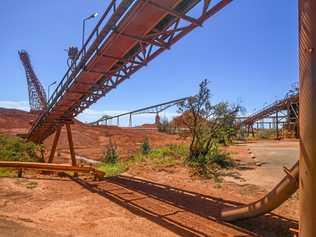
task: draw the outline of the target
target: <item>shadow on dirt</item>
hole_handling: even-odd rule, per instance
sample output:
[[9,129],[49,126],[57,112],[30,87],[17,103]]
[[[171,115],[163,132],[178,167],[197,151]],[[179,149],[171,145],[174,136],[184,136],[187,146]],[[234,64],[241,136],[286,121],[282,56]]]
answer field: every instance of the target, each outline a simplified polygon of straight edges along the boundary
[[[257,218],[232,223],[224,222],[219,219],[221,208],[241,205],[241,203],[236,202],[213,197],[161,184],[127,176],[110,177],[98,182],[87,182],[80,179],[73,179],[79,184],[91,192],[97,193],[134,213],[158,224],[182,236],[262,236],[266,237],[281,236],[294,236],[288,228],[297,228],[298,224],[296,221],[272,214],[265,215]],[[228,233],[232,229],[240,235],[233,235]]]

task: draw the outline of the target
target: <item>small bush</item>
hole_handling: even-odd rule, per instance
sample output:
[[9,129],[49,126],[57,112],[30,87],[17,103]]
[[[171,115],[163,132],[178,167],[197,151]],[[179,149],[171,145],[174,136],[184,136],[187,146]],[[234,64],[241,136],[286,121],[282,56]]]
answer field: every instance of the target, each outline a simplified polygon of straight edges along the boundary
[[112,143],[111,138],[108,145],[106,148],[106,150],[102,159],[102,162],[105,163],[109,164],[113,164],[117,163],[119,156],[117,152],[117,147]]
[[194,157],[190,156],[187,157],[186,162],[188,165],[192,167],[197,175],[207,178],[212,178],[216,181],[220,181],[220,177],[222,169],[227,169],[231,168],[235,166],[235,162],[229,157],[229,154],[220,152],[217,145],[214,144],[208,152],[207,154],[203,154],[199,153],[198,155]]
[[141,153],[144,155],[150,154],[149,153],[151,149],[149,141],[147,137],[146,137],[140,147]]
[[148,155],[149,158],[163,158],[168,156],[176,158],[185,158],[188,154],[188,147],[185,145],[176,145],[172,144],[170,145],[169,145],[152,150]]
[[171,133],[171,126],[169,120],[168,122],[168,118],[164,117],[158,125],[158,131],[160,132],[167,133]]
[[43,162],[43,156],[42,158],[40,154],[42,154],[44,147],[41,145],[37,145],[31,142],[27,142],[21,138],[16,137],[12,137],[4,135],[0,135],[0,158],[1,160],[12,161],[24,161]]
[[97,169],[104,172],[106,177],[119,175],[120,174],[124,172],[128,169],[128,164],[123,162],[120,162],[116,163],[103,163],[97,166]]
[[169,167],[183,162],[185,158],[188,154],[188,146],[186,145],[168,145],[162,147],[150,150],[150,151],[147,155],[143,154],[140,152],[137,153],[133,156],[132,163],[145,162],[154,168],[160,168]]

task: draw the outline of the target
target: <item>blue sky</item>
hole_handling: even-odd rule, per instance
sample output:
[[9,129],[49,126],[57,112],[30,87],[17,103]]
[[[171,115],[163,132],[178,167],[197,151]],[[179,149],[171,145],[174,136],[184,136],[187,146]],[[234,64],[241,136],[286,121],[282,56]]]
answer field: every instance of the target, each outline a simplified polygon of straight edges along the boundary
[[[225,100],[233,103],[240,102],[251,113],[265,104],[273,102],[277,98],[281,98],[294,82],[298,81],[298,74],[297,1],[289,0],[234,0],[231,4],[205,23],[202,28],[198,28],[180,41],[169,50],[155,59],[145,68],[139,71],[109,94],[100,100],[79,117],[83,121],[92,120],[104,113],[114,114],[191,95],[196,93],[198,83],[205,78],[209,79],[213,102]],[[16,51],[23,49],[27,50],[30,54],[34,69],[46,89],[51,82],[61,79],[66,70],[66,60],[67,56],[64,50],[70,45],[81,46],[82,19],[94,12],[102,14],[109,1],[93,0],[57,0],[53,1],[33,0],[22,1],[18,0],[2,0],[0,7],[0,26],[1,30],[0,45],[0,65],[1,75],[0,98],[0,107],[13,107],[27,109],[27,87],[24,71]],[[96,23],[97,19],[87,22],[87,33],[91,30]],[[139,123],[146,121],[147,115],[134,120]],[[169,117],[175,110],[171,110],[165,114]]]

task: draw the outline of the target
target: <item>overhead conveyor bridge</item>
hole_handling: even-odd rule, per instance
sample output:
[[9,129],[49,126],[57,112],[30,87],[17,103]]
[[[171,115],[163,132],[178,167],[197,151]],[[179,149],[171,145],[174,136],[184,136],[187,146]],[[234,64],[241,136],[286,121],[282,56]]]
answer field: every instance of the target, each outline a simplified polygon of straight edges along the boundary
[[[279,111],[286,110],[292,110],[295,116],[298,118],[298,112],[296,108],[292,108],[290,107],[294,105],[292,104],[298,104],[299,102],[299,96],[300,95],[296,94],[287,97],[283,99],[275,101],[275,102],[263,108],[259,111],[253,114],[239,122],[237,124],[238,127],[245,126],[250,126],[254,124],[257,121],[270,116],[271,115]],[[297,108],[298,110],[298,105]]]
[[[64,124],[70,121],[81,112],[117,86],[147,64],[161,53],[168,49],[180,39],[229,4],[233,0],[224,0],[213,2],[209,0],[119,0],[113,0],[109,5],[72,64],[49,99],[47,111],[43,112],[34,123],[28,134],[27,138],[32,141],[38,143],[42,142]],[[194,18],[188,14],[194,9],[195,16],[198,11],[198,16]]]

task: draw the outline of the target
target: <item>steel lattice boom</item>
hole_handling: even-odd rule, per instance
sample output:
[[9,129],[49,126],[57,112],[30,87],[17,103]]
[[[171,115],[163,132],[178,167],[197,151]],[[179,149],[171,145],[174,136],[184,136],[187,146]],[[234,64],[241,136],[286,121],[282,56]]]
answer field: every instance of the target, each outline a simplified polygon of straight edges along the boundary
[[28,88],[29,99],[29,103],[31,111],[37,111],[46,110],[47,108],[46,96],[45,91],[39,80],[36,75],[32,67],[32,66],[29,55],[28,54],[25,50],[22,50],[18,52],[23,65],[25,70]]
[[[81,112],[117,86],[147,64],[161,53],[168,49],[179,40],[230,3],[233,0],[220,0],[215,4],[208,0],[112,0],[110,4],[83,46],[73,64],[66,73],[49,100],[48,110],[40,116],[31,129],[28,135],[29,140],[40,143],[55,131],[57,127],[72,119]],[[194,7],[199,14],[194,18],[188,15]]]

